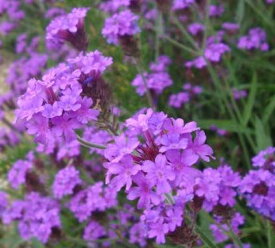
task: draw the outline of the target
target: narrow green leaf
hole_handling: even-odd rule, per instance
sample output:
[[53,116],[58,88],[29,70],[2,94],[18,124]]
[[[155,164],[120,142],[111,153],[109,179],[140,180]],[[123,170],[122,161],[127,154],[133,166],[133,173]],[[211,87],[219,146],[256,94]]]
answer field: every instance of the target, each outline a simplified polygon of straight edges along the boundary
[[265,149],[267,147],[272,145],[272,142],[270,136],[266,131],[263,122],[257,117],[256,116],[255,123],[255,132],[257,148],[258,151]]
[[265,109],[263,115],[263,122],[266,123],[272,115],[272,114],[275,110],[275,96],[273,96],[270,101],[266,108]]
[[236,17],[236,21],[240,24],[241,24],[244,17],[245,11],[245,1],[243,0],[239,0],[239,2],[237,8]]
[[201,230],[200,229],[199,227],[196,227],[196,231],[199,235],[204,244],[209,248],[217,248],[216,244],[209,239],[205,233]]
[[242,121],[244,126],[246,126],[249,121],[251,117],[251,115],[255,101],[256,97],[257,89],[257,75],[258,74],[254,73],[252,79],[251,85],[250,87],[249,96],[246,104],[245,107],[243,115],[243,121]]
[[217,126],[219,128],[224,129],[228,131],[239,133],[252,133],[252,132],[249,128],[245,127],[243,127],[239,124],[233,120],[225,119],[227,120],[209,119],[199,119],[195,121],[197,121],[200,127],[206,129],[213,125]]

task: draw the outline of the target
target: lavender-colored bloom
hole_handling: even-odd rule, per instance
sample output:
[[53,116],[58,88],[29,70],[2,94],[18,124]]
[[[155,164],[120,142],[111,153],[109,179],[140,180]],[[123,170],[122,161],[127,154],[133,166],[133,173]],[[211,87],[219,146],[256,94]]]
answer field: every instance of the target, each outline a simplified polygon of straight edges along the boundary
[[202,56],[200,56],[194,59],[195,60],[187,61],[185,64],[185,65],[187,68],[191,68],[193,67],[199,69],[200,69],[204,68],[207,64],[207,63],[204,57]]
[[221,5],[210,5],[209,8],[209,16],[214,17],[220,17],[224,12],[224,7]]
[[207,162],[211,161],[210,160],[210,158],[213,158],[212,153],[213,155],[213,151],[212,149],[209,145],[205,144],[204,144],[206,140],[206,136],[204,131],[198,131],[196,134],[196,136],[193,142],[190,146],[193,152],[199,157],[203,160]]
[[139,174],[134,177],[134,181],[137,186],[130,188],[127,197],[129,200],[133,200],[139,198],[137,207],[140,208],[146,208],[150,206],[152,204],[157,204],[160,202],[160,198],[152,189],[154,185],[154,183],[145,177],[141,174]]
[[[107,163],[104,165],[107,169],[108,171],[106,177],[106,184],[110,183],[111,187],[118,191],[124,186],[126,186],[126,190],[129,190],[132,184],[132,177],[138,173],[141,169],[140,165],[136,164],[134,164],[134,162],[131,156],[129,155],[125,155],[121,160],[119,163]],[[110,180],[111,175],[117,175],[114,177]]]
[[132,138],[126,139],[128,138],[124,136],[126,135],[121,135],[115,138],[115,143],[113,144],[108,145],[107,149],[105,151],[105,158],[109,160],[110,162],[114,162],[115,163],[120,161],[125,155],[130,154],[134,151],[134,149],[138,146],[139,142],[136,138]]
[[119,43],[119,39],[123,37],[124,36],[133,36],[138,33],[140,32],[140,28],[138,26],[138,17],[129,10],[124,10],[106,19],[105,22],[102,32],[102,35],[107,39],[108,43],[118,45]]
[[18,226],[19,232],[22,238],[26,240],[30,239],[34,237],[41,241],[42,243],[46,243],[50,237],[52,233],[52,228],[57,228],[61,227],[59,215],[60,210],[57,202],[47,197],[44,197],[34,192],[27,195],[24,200],[17,201],[13,202],[12,206],[4,213],[3,217],[4,223],[8,223],[14,220],[18,220]]
[[16,53],[20,53],[24,52],[25,49],[27,44],[26,43],[27,36],[24,32],[23,34],[19,35],[16,40]]
[[18,109],[16,112],[18,120],[22,120],[27,127],[29,133],[35,136],[37,141],[45,145],[45,149],[51,146],[53,147],[62,140],[64,144],[75,140],[76,136],[74,131],[85,125],[90,121],[96,121],[99,111],[92,108],[93,104],[93,100],[87,91],[91,89],[88,86],[100,78],[106,67],[112,63],[112,59],[104,56],[98,51],[90,52],[85,55],[81,54],[73,59],[68,59],[66,63],[59,64],[58,66],[49,70],[42,78],[42,80],[31,79],[28,83],[27,91],[18,100]]
[[56,198],[60,199],[65,196],[68,195],[72,194],[75,187],[76,186],[80,184],[81,182],[79,175],[79,171],[74,168],[72,165],[61,170],[56,174],[53,184],[53,193]]
[[16,189],[22,184],[24,184],[26,181],[26,175],[27,173],[32,167],[33,166],[31,161],[23,160],[17,160],[19,161],[15,162],[11,168],[8,173],[8,180],[12,187]]
[[263,168],[267,169],[271,169],[271,170],[275,169],[275,147],[269,147],[264,150],[260,151],[256,156],[252,158],[252,165],[255,167]]
[[167,71],[167,67],[171,64],[171,60],[168,56],[164,55],[159,56],[156,60],[156,62],[152,63],[150,63],[150,70],[154,72],[160,72]]
[[210,61],[214,62],[218,62],[220,61],[223,54],[230,51],[230,47],[223,43],[214,43],[209,45],[208,45],[205,50],[204,54],[205,58],[209,60]]
[[143,72],[143,76],[139,74],[136,77],[132,82],[133,87],[134,85],[138,89],[136,90],[139,95],[144,95],[146,91],[146,87],[151,90],[152,90],[157,94],[161,94],[165,88],[173,84],[172,80],[170,76],[167,72],[164,71],[162,72],[144,73]]
[[88,219],[89,216],[95,211],[103,211],[107,208],[111,207],[116,204],[116,201],[113,199],[117,197],[116,196],[115,192],[111,190],[106,190],[109,188],[103,188],[103,183],[99,181],[95,184],[90,186],[86,189],[82,190],[75,195],[71,200],[68,205],[69,209],[73,212],[77,219],[81,222]]
[[222,28],[229,31],[235,31],[239,30],[239,24],[235,23],[226,22],[222,24]]
[[169,182],[170,181],[174,180],[175,176],[175,175],[170,165],[169,166],[166,160],[166,157],[162,155],[158,155],[155,160],[155,162],[149,161],[149,160],[144,162],[142,168],[143,171],[146,172],[146,176],[156,187],[156,191],[158,194],[162,194],[167,193],[171,191],[171,186]]
[[130,241],[132,243],[136,243],[143,247],[146,245],[146,236],[144,231],[145,229],[145,224],[141,223],[136,223],[131,227],[129,232],[130,236],[129,242]]
[[69,41],[76,49],[80,50],[85,50],[87,46],[87,42],[85,33],[84,28],[84,19],[89,9],[90,8],[74,8],[69,14],[63,15],[56,18],[51,21],[47,28],[46,32],[46,36],[47,46],[53,49],[59,48],[65,41]]
[[247,91],[245,90],[238,90],[234,88],[232,91],[232,92],[234,99],[238,100],[242,98],[245,98],[247,95]]
[[[245,197],[248,205],[262,215],[275,221],[275,201],[274,203],[275,188],[274,179],[275,179],[273,167],[271,161],[271,165],[263,166],[258,166],[261,168],[258,170],[251,170],[243,179],[239,187],[240,194]],[[259,154],[253,162],[256,165],[261,165],[261,160]]]
[[174,0],[173,3],[172,9],[175,10],[180,10],[185,9],[189,7],[196,2],[194,1],[196,0]]
[[186,92],[181,92],[179,93],[170,95],[169,100],[169,105],[172,107],[179,108],[184,104],[190,101],[190,95]]
[[130,4],[131,0],[109,0],[100,4],[100,9],[105,12],[109,13],[113,13],[118,11],[120,8],[124,7],[128,7]]
[[193,23],[189,25],[188,24],[188,28],[187,26],[189,32],[193,35],[195,35],[193,36],[197,35],[203,31],[205,30],[203,29],[205,29],[203,24],[197,23]]
[[251,50],[255,49],[263,51],[267,51],[269,50],[269,46],[266,40],[266,32],[262,29],[258,27],[257,28],[253,28],[249,30],[248,35],[244,36],[241,37],[238,42],[238,46],[240,49]]
[[97,222],[95,221],[90,221],[88,225],[85,228],[83,236],[83,239],[87,241],[95,241],[102,237],[106,235],[106,231],[104,227]]
[[237,212],[234,215],[230,221],[229,226],[230,224],[230,228],[227,224],[220,223],[222,219],[218,218],[216,220],[219,224],[220,225],[215,224],[211,224],[210,226],[210,230],[211,230],[216,242],[219,243],[223,242],[229,239],[228,235],[224,232],[228,232],[231,229],[237,236],[239,233],[239,226],[243,225],[244,223],[244,216]]

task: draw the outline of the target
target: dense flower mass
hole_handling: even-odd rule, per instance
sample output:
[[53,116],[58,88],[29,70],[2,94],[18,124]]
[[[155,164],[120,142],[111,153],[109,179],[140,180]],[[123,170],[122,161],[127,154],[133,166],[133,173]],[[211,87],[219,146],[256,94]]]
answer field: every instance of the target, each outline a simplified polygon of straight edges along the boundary
[[76,135],[74,130],[79,129],[82,125],[87,123],[92,120],[96,120],[98,115],[98,110],[92,108],[94,103],[92,98],[85,95],[95,81],[99,79],[101,75],[110,64],[112,64],[112,59],[108,57],[104,57],[99,51],[96,51],[85,54],[87,55],[80,54],[76,58],[67,60],[67,63],[63,63],[48,71],[42,78],[42,80],[31,79],[28,83],[28,88],[25,94],[20,97],[18,101],[18,105],[17,116],[18,120],[24,121],[29,133],[35,136],[36,141],[44,145],[46,150],[51,151],[57,143],[70,143],[75,139]]
[[[213,152],[211,148],[205,143],[206,139],[205,133],[199,130],[195,122],[184,123],[183,119],[177,119],[169,118],[163,113],[155,113],[149,108],[145,113],[141,113],[127,120],[125,124],[127,128],[124,133],[116,139],[114,144],[108,145],[105,151],[105,156],[108,161],[105,165],[107,172],[106,182],[113,188],[118,191],[125,186],[129,200],[138,199],[137,208],[144,209],[144,214],[141,220],[148,229],[147,237],[151,238],[156,237],[157,243],[164,243],[167,232],[173,232],[177,226],[181,226],[184,204],[189,197],[184,193],[186,185],[195,182],[195,178],[200,177],[200,171],[192,168],[199,160],[209,162],[212,157]],[[158,217],[159,219],[151,218],[158,215],[161,211],[168,216],[176,214],[179,217],[174,220]],[[173,192],[176,193],[176,204],[172,206],[167,205],[167,194],[173,198]],[[203,197],[204,193],[208,196],[209,192],[197,193]],[[215,201],[220,200],[216,192]],[[222,203],[229,204],[226,200],[221,200]],[[192,134],[196,137],[193,139]]]
[[59,199],[66,195],[72,194],[75,187],[76,186],[82,183],[79,177],[79,171],[76,170],[73,166],[69,166],[64,169],[59,171],[56,175],[55,178],[53,185],[53,192],[55,197]]
[[256,1],[215,1],[193,0],[114,0],[78,1],[76,8],[72,6],[76,1],[37,0],[0,0],[0,176],[0,209],[0,246],[40,247],[90,247],[97,248],[130,247],[218,247],[233,248],[272,247],[275,218],[275,148],[271,139],[274,132],[274,98],[273,94],[274,32],[273,28],[274,0]]
[[107,39],[108,43],[117,45],[119,44],[119,40],[123,38],[123,37],[132,36],[133,36],[141,31],[138,25],[138,16],[134,14],[129,10],[124,10],[106,19],[104,26],[102,30],[102,35]]
[[257,49],[262,51],[266,51],[269,50],[269,46],[267,42],[266,41],[266,34],[264,30],[260,28],[252,28],[251,30],[250,28],[248,35],[241,37],[238,42],[238,47],[241,49],[250,50]]
[[162,55],[162,56],[157,57],[156,62],[150,64],[150,67],[151,73],[149,73],[145,72],[141,74],[137,74],[137,75],[132,82],[132,85],[136,87],[136,90],[139,95],[143,95],[147,92],[146,91],[150,90],[156,94],[158,95],[162,93],[165,88],[172,85],[174,83],[173,82],[168,72],[168,66],[169,66],[171,62],[168,56]]
[[244,196],[247,201],[248,205],[264,216],[272,220],[275,220],[275,205],[274,201],[275,187],[274,178],[275,180],[274,169],[274,163],[275,147],[271,147],[259,152],[259,154],[252,159],[252,163],[254,167],[258,168],[258,170],[251,170],[243,179],[240,185],[239,189],[240,193]]
[[57,49],[66,41],[70,42],[76,49],[81,50],[85,49],[87,46],[87,41],[84,29],[84,19],[89,9],[90,8],[75,8],[68,14],[62,15],[53,19],[51,23],[48,26],[46,32],[46,38],[47,44],[49,48]]
[[30,239],[34,237],[41,241],[41,242],[46,243],[50,237],[53,232],[53,229],[61,227],[61,224],[59,216],[59,211],[60,211],[58,203],[50,198],[41,196],[37,193],[31,193],[26,196],[24,200],[18,200],[13,202],[12,205],[5,210],[2,217],[4,223],[8,224],[13,221],[17,221],[19,222],[18,226],[21,237],[26,240]]

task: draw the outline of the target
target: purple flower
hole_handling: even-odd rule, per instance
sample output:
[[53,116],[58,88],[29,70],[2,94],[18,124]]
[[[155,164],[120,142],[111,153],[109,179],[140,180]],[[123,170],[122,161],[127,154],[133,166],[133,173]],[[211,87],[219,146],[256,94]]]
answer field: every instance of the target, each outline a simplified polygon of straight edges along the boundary
[[145,88],[147,88],[154,91],[158,95],[162,93],[165,88],[173,84],[172,80],[170,76],[167,72],[163,71],[163,72],[143,73],[143,77],[141,74],[138,74],[132,82],[132,85],[136,87],[137,88],[136,90],[139,95],[144,95],[147,89]]
[[197,23],[193,23],[189,25],[188,26],[188,30],[191,34],[195,36],[204,31],[204,29],[205,29],[203,24]]
[[33,166],[31,161],[23,160],[19,160],[15,162],[11,168],[8,173],[8,180],[12,187],[16,189],[22,184],[24,184],[26,181],[26,175],[27,173],[32,167]]
[[120,135],[115,138],[115,143],[113,144],[108,145],[107,149],[106,149],[104,154],[105,158],[109,160],[110,162],[114,162],[115,163],[120,161],[124,156],[124,155],[131,154],[134,150],[138,146],[139,142],[137,139],[133,138],[126,139],[128,138],[124,135]]
[[252,164],[254,167],[258,167],[268,169],[275,169],[275,147],[269,147],[264,150],[260,151],[256,156],[252,158]]
[[266,33],[263,29],[259,28],[253,28],[249,30],[248,35],[244,36],[241,37],[238,42],[238,48],[248,50],[253,50],[255,49],[263,51],[267,51],[269,50],[269,46],[266,40]]
[[222,28],[229,31],[235,31],[239,30],[239,26],[240,28],[239,24],[235,23],[226,22],[222,24]]
[[102,30],[102,35],[107,39],[108,43],[118,45],[119,41],[119,39],[123,37],[124,36],[132,36],[140,32],[140,28],[138,26],[138,17],[129,10],[124,10],[106,19],[105,22],[104,26]]
[[224,7],[221,5],[210,5],[209,8],[209,16],[214,17],[220,17],[224,12]]
[[56,174],[53,184],[53,193],[56,198],[60,199],[65,196],[68,195],[72,194],[75,187],[76,186],[82,183],[79,177],[79,171],[76,170],[72,165],[61,170]]
[[242,98],[245,98],[247,95],[247,91],[245,90],[241,90],[233,89],[232,92],[234,99],[238,100]]
[[150,70],[154,72],[162,72],[166,71],[168,66],[171,64],[171,60],[168,56],[164,55],[159,56],[156,60],[156,62],[152,63],[150,63]]
[[230,47],[223,43],[214,43],[209,45],[208,45],[205,50],[204,54],[206,59],[213,62],[218,62],[220,61],[223,54],[230,51]]
[[174,0],[173,3],[172,9],[175,10],[180,10],[185,9],[189,7],[197,1],[194,0]]
[[134,177],[134,181],[137,186],[130,188],[127,197],[129,200],[133,200],[137,198],[139,198],[137,207],[140,208],[146,208],[150,206],[152,202],[152,204],[157,204],[160,202],[160,198],[152,189],[154,185],[154,183],[141,174],[139,174]]
[[206,136],[204,131],[198,131],[196,134],[196,136],[192,144],[190,144],[190,149],[199,157],[203,160],[207,162],[211,161],[210,160],[210,158],[213,158],[212,153],[213,155],[213,151],[212,149],[209,145],[205,144],[204,144],[206,140]]
[[175,176],[175,175],[170,165],[168,165],[167,161],[165,156],[160,154],[156,157],[155,162],[150,161],[148,160],[143,163],[142,170],[147,173],[146,174],[147,179],[151,181],[156,188],[156,193],[161,194],[167,193],[171,191],[171,186],[169,182],[170,181],[174,180]]
[[84,232],[83,239],[87,241],[95,241],[102,237],[106,235],[106,231],[104,227],[97,222],[95,221],[90,221],[88,225],[85,228]]
[[185,92],[181,92],[179,93],[170,95],[169,100],[169,104],[171,107],[180,108],[183,104],[188,102],[190,101],[190,97],[189,93]]
[[131,227],[129,232],[130,236],[130,240],[128,240],[132,243],[136,243],[143,247],[146,245],[146,236],[144,231],[145,229],[145,225],[142,223],[136,223]]
[[51,21],[46,30],[46,36],[47,46],[50,48],[58,49],[65,41],[69,41],[77,50],[85,50],[87,46],[87,42],[86,35],[84,29],[84,19],[89,9],[90,8],[75,8],[68,14],[57,17]]
[[27,240],[34,237],[41,241],[42,243],[46,243],[50,237],[52,233],[52,229],[61,227],[59,215],[60,210],[57,202],[47,197],[44,197],[34,192],[27,195],[24,200],[17,201],[13,202],[12,206],[4,213],[3,217],[4,223],[8,223],[13,220],[17,220],[18,224],[19,232],[22,238]]
[[[107,185],[109,182],[111,187],[118,191],[124,186],[126,186],[126,190],[129,190],[132,184],[132,177],[138,173],[141,169],[141,166],[137,164],[133,164],[135,163],[130,155],[125,155],[121,160],[120,162],[116,163],[107,163],[104,165],[107,169],[106,181]],[[114,177],[110,180],[111,175],[117,175]]]

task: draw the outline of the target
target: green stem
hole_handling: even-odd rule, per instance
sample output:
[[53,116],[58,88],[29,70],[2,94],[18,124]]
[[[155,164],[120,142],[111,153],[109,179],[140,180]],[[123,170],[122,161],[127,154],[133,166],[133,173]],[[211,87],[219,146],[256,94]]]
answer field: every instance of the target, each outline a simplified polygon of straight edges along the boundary
[[164,35],[164,38],[172,44],[192,54],[199,55],[196,51],[190,48],[175,40],[166,35]]
[[106,149],[106,146],[105,146],[98,144],[91,143],[83,139],[79,136],[77,134],[77,139],[80,144],[85,147],[90,148]]
[[243,245],[240,239],[239,238],[232,229],[231,225],[230,223],[226,223],[229,229],[229,232],[228,232],[235,245],[240,248],[243,248]]

